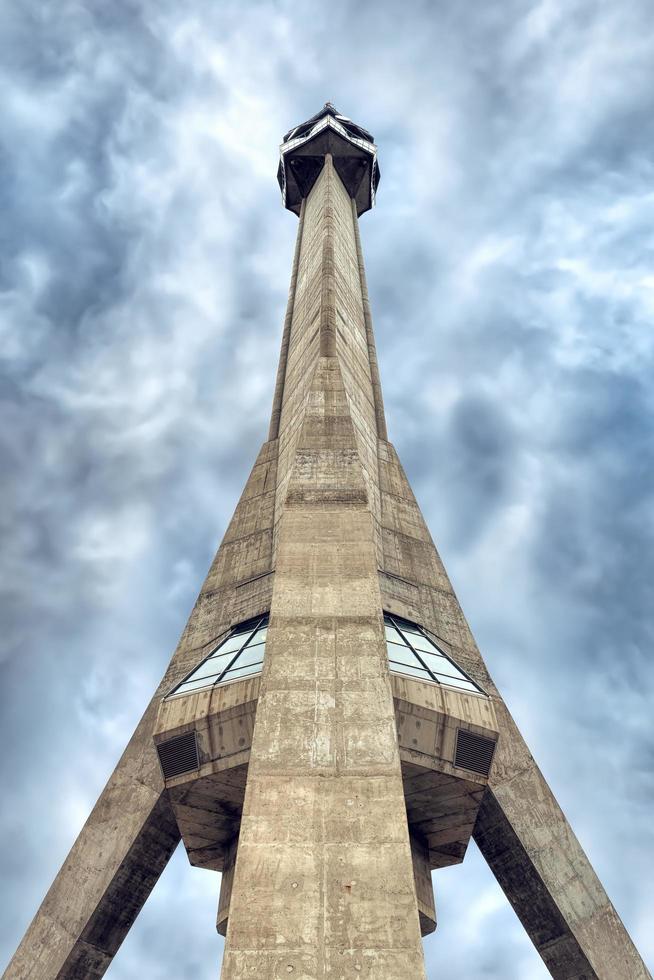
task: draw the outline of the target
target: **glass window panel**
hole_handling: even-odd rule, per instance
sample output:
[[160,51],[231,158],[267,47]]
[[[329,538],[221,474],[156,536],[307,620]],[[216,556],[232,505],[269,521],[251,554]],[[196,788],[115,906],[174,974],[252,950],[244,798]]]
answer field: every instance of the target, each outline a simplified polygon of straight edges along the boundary
[[445,657],[436,655],[421,651],[422,656],[428,666],[434,673],[443,674],[454,677],[459,677],[465,680],[467,679],[456,665],[451,662]]
[[407,622],[402,621],[398,619],[397,624],[401,632],[407,633],[411,635],[410,640],[415,635],[423,636],[421,635],[419,628]]
[[411,634],[409,637],[409,642],[417,649],[434,652],[440,652],[436,644],[427,637],[423,635],[417,635]]
[[253,647],[265,647],[265,641],[261,642],[260,643],[258,635],[257,635],[249,642],[245,649],[249,650]]
[[209,658],[206,662],[202,664],[189,676],[188,680],[194,680],[217,675],[227,667],[234,654],[231,653],[223,657],[215,657]]
[[264,649],[263,645],[257,645],[252,647],[246,647],[238,657],[232,669],[253,664],[263,664]]
[[[438,683],[468,692],[485,693],[474,682],[470,681],[459,667],[447,657],[436,641],[424,632],[417,625],[385,612],[384,619],[388,653],[391,669],[396,672],[432,680],[431,673]],[[411,660],[406,651],[411,648],[416,651]],[[424,671],[419,661],[423,661],[429,669]],[[394,630],[400,635],[395,636]]]
[[238,650],[231,650],[223,652],[222,648],[211,655],[212,656],[208,659],[216,665],[216,670],[221,669],[232,659],[237,655]]
[[392,643],[388,643],[387,646],[389,660],[406,664],[417,667],[421,667],[422,666],[417,660],[413,652],[406,646]]
[[242,666],[237,666],[225,674],[221,680],[224,681],[236,679],[240,677],[248,676],[253,674],[257,674],[261,672],[261,664],[240,667]]
[[186,694],[207,687],[211,687],[215,683],[217,678],[211,677],[212,678],[190,679],[183,683],[174,693],[177,694]]
[[[206,689],[223,680],[260,673],[265,652],[265,643],[267,632],[268,617],[266,616],[235,628],[189,676],[167,696],[188,694],[199,690]],[[234,666],[227,676],[226,670],[233,662]]]
[[228,637],[226,641],[219,646],[213,653],[220,655],[230,651],[234,653],[243,646],[247,639],[248,638],[246,634],[239,634],[237,635]]
[[407,674],[418,677],[423,680],[431,680],[427,672],[423,669],[416,665],[415,667],[409,665],[391,662],[390,665],[391,669],[395,672]]
[[479,693],[479,689],[471,682],[464,678],[457,678],[444,675],[438,678],[440,679],[444,685],[453,687],[459,689]]

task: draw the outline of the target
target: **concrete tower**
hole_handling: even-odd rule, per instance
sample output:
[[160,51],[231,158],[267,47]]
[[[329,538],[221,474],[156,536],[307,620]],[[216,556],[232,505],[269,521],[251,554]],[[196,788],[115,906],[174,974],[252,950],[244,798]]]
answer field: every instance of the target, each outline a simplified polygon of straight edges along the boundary
[[379,175],[373,138],[330,105],[284,137],[278,176],[285,206],[300,216],[270,429],[166,674],[5,974],[10,980],[89,980],[103,975],[181,836],[192,864],[223,872],[216,928],[226,936],[222,980],[269,980],[273,978],[401,980],[425,978],[421,936],[437,927],[430,870],[462,861],[472,834],[553,977],[569,980],[641,980],[650,976],[548,787],[487,672],[387,433],[358,227],[359,216],[373,206]]

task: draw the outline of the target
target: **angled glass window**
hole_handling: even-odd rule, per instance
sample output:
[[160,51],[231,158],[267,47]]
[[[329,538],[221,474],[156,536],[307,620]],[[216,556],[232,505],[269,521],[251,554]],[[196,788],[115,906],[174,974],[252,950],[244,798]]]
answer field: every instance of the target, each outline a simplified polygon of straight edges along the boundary
[[437,644],[436,640],[419,626],[394,615],[385,612],[384,618],[389,664],[392,671],[422,680],[436,683],[477,694],[486,694]]
[[197,666],[175,687],[165,697],[169,697],[192,693],[219,684],[260,673],[263,665],[268,619],[268,614],[235,626],[201,663]]

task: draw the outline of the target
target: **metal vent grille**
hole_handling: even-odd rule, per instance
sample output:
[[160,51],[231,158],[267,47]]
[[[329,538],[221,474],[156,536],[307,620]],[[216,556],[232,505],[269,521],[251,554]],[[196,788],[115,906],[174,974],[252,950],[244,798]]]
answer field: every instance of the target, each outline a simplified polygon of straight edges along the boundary
[[478,735],[462,729],[457,729],[455,759],[454,763],[456,767],[464,768],[488,777],[496,743],[491,739]]
[[194,730],[168,740],[158,745],[157,749],[162,770],[165,779],[172,778],[199,768],[199,762],[196,737],[196,733]]

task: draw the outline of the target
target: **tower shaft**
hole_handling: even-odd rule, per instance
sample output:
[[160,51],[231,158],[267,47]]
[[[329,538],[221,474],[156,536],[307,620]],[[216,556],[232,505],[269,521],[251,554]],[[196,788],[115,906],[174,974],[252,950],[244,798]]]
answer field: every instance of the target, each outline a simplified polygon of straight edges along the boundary
[[356,210],[328,155],[325,165],[301,212],[288,309],[285,325],[271,425],[279,441],[279,464],[276,500],[276,516],[282,513],[288,483],[295,460],[294,454],[306,406],[307,394],[319,357],[337,357],[354,429],[356,445],[373,514],[379,524],[378,429],[386,427],[358,231]]
[[223,972],[223,980],[284,975],[333,978],[373,976],[396,980],[424,976],[417,902],[385,641],[371,498],[378,500],[375,406],[365,328],[353,215],[350,200],[329,158],[305,205],[300,229],[301,245],[280,426],[275,565],[265,663],[258,700],[230,907]]

